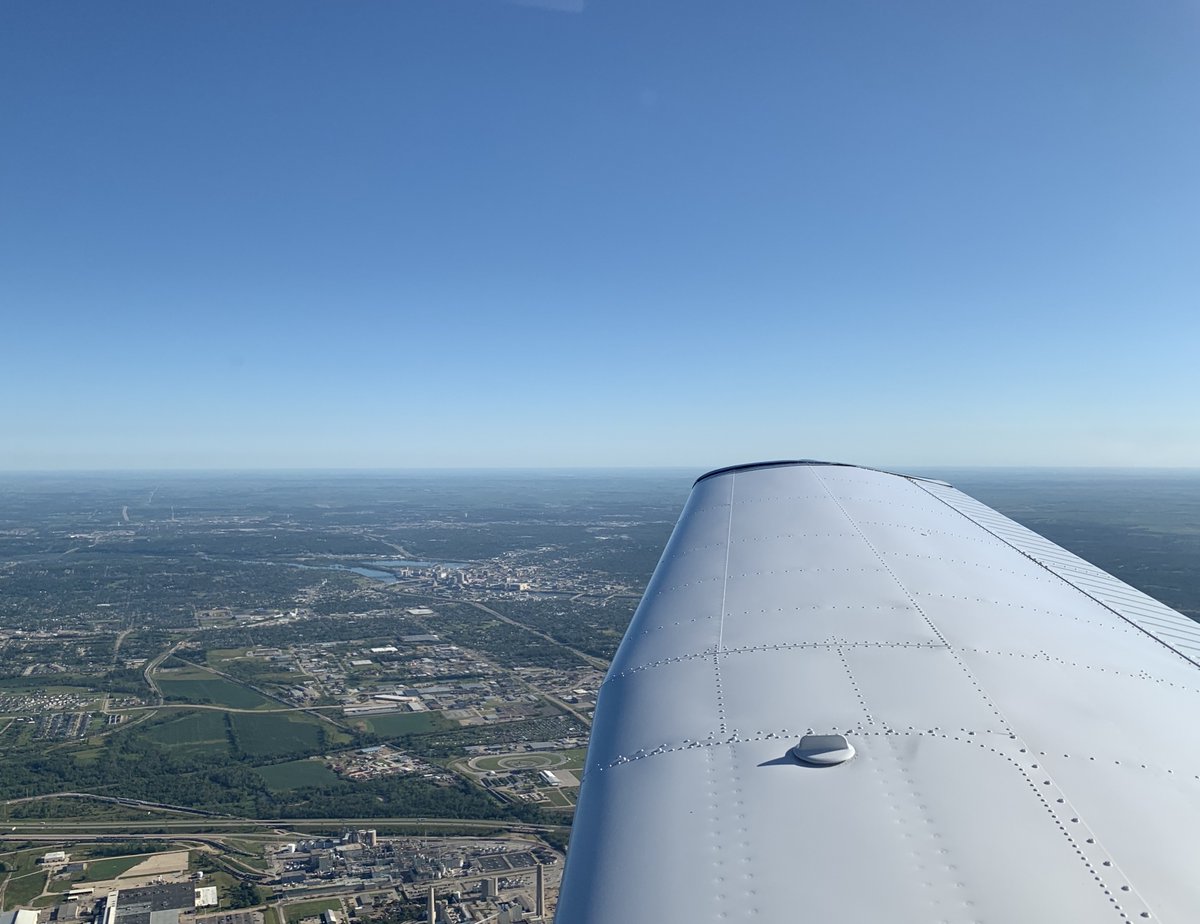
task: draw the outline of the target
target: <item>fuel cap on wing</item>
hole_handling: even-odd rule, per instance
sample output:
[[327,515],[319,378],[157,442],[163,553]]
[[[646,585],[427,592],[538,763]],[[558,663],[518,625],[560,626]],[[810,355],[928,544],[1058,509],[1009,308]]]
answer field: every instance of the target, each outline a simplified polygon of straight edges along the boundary
[[830,766],[843,763],[851,759],[856,753],[854,748],[843,735],[806,735],[791,749],[791,753],[799,762],[815,766]]

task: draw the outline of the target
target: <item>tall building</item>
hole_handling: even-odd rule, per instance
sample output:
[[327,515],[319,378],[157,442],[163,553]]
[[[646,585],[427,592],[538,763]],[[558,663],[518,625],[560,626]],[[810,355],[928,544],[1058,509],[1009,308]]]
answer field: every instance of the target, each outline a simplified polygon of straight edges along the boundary
[[541,919],[545,917],[544,873],[544,869],[543,865],[539,863],[536,868],[535,881],[535,914],[537,918]]

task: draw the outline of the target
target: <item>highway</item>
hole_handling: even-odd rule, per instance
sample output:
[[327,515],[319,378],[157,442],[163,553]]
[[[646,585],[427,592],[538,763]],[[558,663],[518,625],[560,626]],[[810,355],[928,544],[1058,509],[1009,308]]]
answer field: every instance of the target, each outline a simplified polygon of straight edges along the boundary
[[454,600],[450,598],[440,598],[452,602],[464,603],[482,611],[502,621],[529,633],[537,636],[573,654],[580,659],[601,671],[606,672],[609,667],[608,662],[585,653],[580,650],[565,644],[557,639],[503,614],[482,603],[466,600]]
[[0,807],[6,808],[12,805],[35,802],[55,798],[72,798],[93,800],[140,809],[166,811],[178,814],[219,818],[235,818],[226,814],[162,803],[82,792],[63,791],[11,799],[0,802]]

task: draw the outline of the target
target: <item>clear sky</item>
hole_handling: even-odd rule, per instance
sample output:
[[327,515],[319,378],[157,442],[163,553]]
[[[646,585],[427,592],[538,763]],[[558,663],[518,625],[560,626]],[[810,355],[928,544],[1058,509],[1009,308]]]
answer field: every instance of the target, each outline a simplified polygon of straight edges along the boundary
[[80,468],[719,465],[764,458],[812,457],[879,465],[1200,465],[1200,3],[1195,0],[727,0],[327,0],[6,0],[0,4],[0,469]]

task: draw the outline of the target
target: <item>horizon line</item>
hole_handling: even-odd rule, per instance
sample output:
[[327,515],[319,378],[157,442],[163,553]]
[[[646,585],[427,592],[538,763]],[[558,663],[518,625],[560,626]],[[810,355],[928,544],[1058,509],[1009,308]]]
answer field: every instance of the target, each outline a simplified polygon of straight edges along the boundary
[[[711,471],[722,466],[678,464],[644,465],[498,465],[348,466],[315,466],[293,467],[272,466],[75,468],[0,468],[0,476],[69,475],[125,475],[130,474],[177,475],[197,474],[218,475],[271,474],[340,474],[349,475],[414,473],[619,472]],[[1001,464],[967,463],[934,463],[899,465],[873,465],[829,461],[825,464],[846,464],[901,473],[912,470],[957,470],[1124,471],[1200,472],[1200,465],[1146,465],[1013,463]],[[762,464],[758,462],[745,462],[736,466]]]

